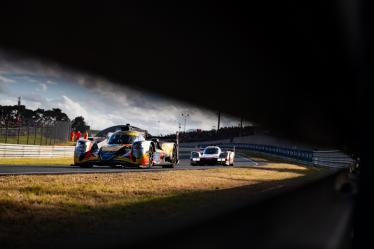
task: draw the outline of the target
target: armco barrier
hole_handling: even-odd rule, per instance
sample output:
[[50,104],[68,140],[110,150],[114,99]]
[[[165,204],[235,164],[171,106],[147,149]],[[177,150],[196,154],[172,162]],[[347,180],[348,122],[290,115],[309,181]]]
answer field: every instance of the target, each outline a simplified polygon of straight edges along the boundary
[[74,146],[50,146],[30,145],[10,144],[6,144],[0,143],[0,158],[40,158],[63,157],[73,157],[74,151]]
[[198,147],[205,147],[211,145],[216,145],[226,149],[231,148],[250,151],[251,152],[267,155],[278,158],[285,161],[289,161],[296,162],[308,165],[327,167],[342,168],[351,167],[356,161],[342,152],[336,150],[332,151],[321,151],[303,150],[290,148],[280,147],[270,145],[238,143],[212,143],[210,144],[199,144]]
[[[335,150],[327,151],[311,151],[266,145],[239,143],[215,143],[213,144],[199,144],[198,147],[205,147],[211,145],[216,145],[225,148],[233,148],[273,156],[285,161],[290,161],[310,165],[325,167],[343,168],[350,167],[355,164],[355,160],[343,153]],[[73,157],[74,151],[74,146],[50,146],[30,145],[8,144],[4,144],[0,143],[0,158],[37,158],[60,157]]]
[[313,154],[313,164],[320,166],[333,167],[349,167],[355,164],[356,162],[354,159],[347,155],[339,151],[335,150],[330,150],[332,151],[314,151]]

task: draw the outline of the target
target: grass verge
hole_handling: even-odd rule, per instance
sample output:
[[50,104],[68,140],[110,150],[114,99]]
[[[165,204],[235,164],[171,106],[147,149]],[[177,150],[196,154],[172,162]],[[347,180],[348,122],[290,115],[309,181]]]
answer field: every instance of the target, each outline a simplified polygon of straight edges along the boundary
[[[62,175],[24,176],[14,176],[0,177],[0,243],[5,247],[32,247],[33,243],[49,242],[48,238],[62,237],[67,234],[74,234],[78,231],[93,231],[107,227],[114,229],[119,228],[123,231],[134,231],[134,227],[138,227],[148,223],[168,219],[172,222],[177,217],[185,216],[190,212],[205,207],[215,208],[225,203],[229,203],[252,194],[256,194],[278,186],[283,186],[295,179],[316,173],[317,170],[295,165],[278,163],[250,168],[221,168],[201,170],[168,171],[158,172],[133,172],[114,174]],[[235,191],[240,188],[245,191]]]
[[6,140],[3,134],[1,137],[0,135],[0,143],[5,143],[5,140],[7,144],[23,144],[36,145],[51,146],[55,145],[60,146],[74,146],[76,142],[66,141],[51,138],[43,136],[43,138],[39,135],[35,137],[31,135],[29,137],[25,136],[20,136],[19,138],[16,136],[9,136]]
[[64,157],[62,158],[0,158],[0,165],[50,165],[60,165],[58,166],[65,165],[69,165],[73,164],[73,158],[71,157]]

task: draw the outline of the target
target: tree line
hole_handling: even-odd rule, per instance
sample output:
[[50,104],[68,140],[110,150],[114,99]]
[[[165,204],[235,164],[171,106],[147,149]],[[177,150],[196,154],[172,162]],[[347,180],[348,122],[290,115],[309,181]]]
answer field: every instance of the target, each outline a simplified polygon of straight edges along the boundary
[[80,116],[76,117],[72,120],[69,119],[68,115],[58,108],[54,108],[47,110],[39,108],[35,110],[28,109],[25,105],[20,105],[4,106],[0,105],[0,125],[4,127],[6,126],[10,127],[25,126],[35,127],[46,126],[54,126],[58,122],[71,122],[72,129],[81,130],[79,131],[83,132],[90,129],[85,122],[84,117]]
[[15,126],[38,126],[45,125],[43,126],[52,125],[59,121],[63,121],[70,122],[70,120],[66,113],[62,112],[62,110],[58,108],[54,108],[47,110],[39,108],[35,110],[28,109],[23,105],[4,106],[0,105],[0,124],[5,127],[6,125],[10,127]]

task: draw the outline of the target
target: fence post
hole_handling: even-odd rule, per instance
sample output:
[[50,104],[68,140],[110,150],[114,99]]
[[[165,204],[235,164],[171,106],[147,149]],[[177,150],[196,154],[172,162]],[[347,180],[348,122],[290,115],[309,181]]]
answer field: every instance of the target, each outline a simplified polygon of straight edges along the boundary
[[43,133],[44,133],[43,136],[45,140],[45,145],[49,144],[48,143],[48,135],[47,137],[48,130],[48,126],[46,126],[45,128],[44,126]]
[[20,126],[18,126],[17,137],[17,144],[19,144],[20,140],[19,142],[20,134]]
[[26,144],[29,144],[29,126],[27,126],[27,140]]
[[52,143],[52,138],[53,132],[50,131],[54,130],[53,127],[50,127],[49,130],[49,135],[48,133],[50,141],[49,142],[50,146]]
[[53,127],[51,127],[53,126],[49,127],[48,133],[49,139],[49,145],[53,144],[52,143],[52,137],[53,131],[52,133]]
[[45,145],[48,145],[48,129],[49,129],[47,125],[44,129],[44,130],[43,134],[44,132]]
[[42,145],[43,135],[43,124],[41,127],[40,140],[40,145]]
[[[50,133],[51,128],[50,125],[47,129],[46,138],[47,136],[47,141],[46,145],[48,145],[48,142],[50,146],[51,140],[51,136],[50,135],[51,131]],[[49,141],[48,140],[49,138]]]
[[6,128],[5,139],[5,143],[7,143],[8,135],[8,122],[6,122]]
[[50,130],[51,132],[51,127],[50,125],[47,129],[47,135],[46,133],[47,141],[47,146],[48,144],[48,137],[49,139],[49,145],[51,145],[51,135],[50,137],[51,133]]
[[57,144],[56,143],[56,139],[57,129],[57,125],[55,125],[53,135],[53,145]]
[[45,144],[46,145],[48,145],[48,131],[49,127],[47,125],[44,130]]
[[37,132],[37,128],[35,125],[34,130],[34,143],[32,144],[36,145],[36,136]]

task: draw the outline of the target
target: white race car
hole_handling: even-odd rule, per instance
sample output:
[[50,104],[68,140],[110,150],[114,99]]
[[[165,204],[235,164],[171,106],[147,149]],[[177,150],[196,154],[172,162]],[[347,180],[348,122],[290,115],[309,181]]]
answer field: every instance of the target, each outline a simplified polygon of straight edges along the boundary
[[223,151],[220,147],[216,146],[209,146],[200,151],[192,151],[191,153],[190,164],[194,166],[197,165],[220,165],[233,166],[234,164],[235,152],[233,151],[227,150]]

